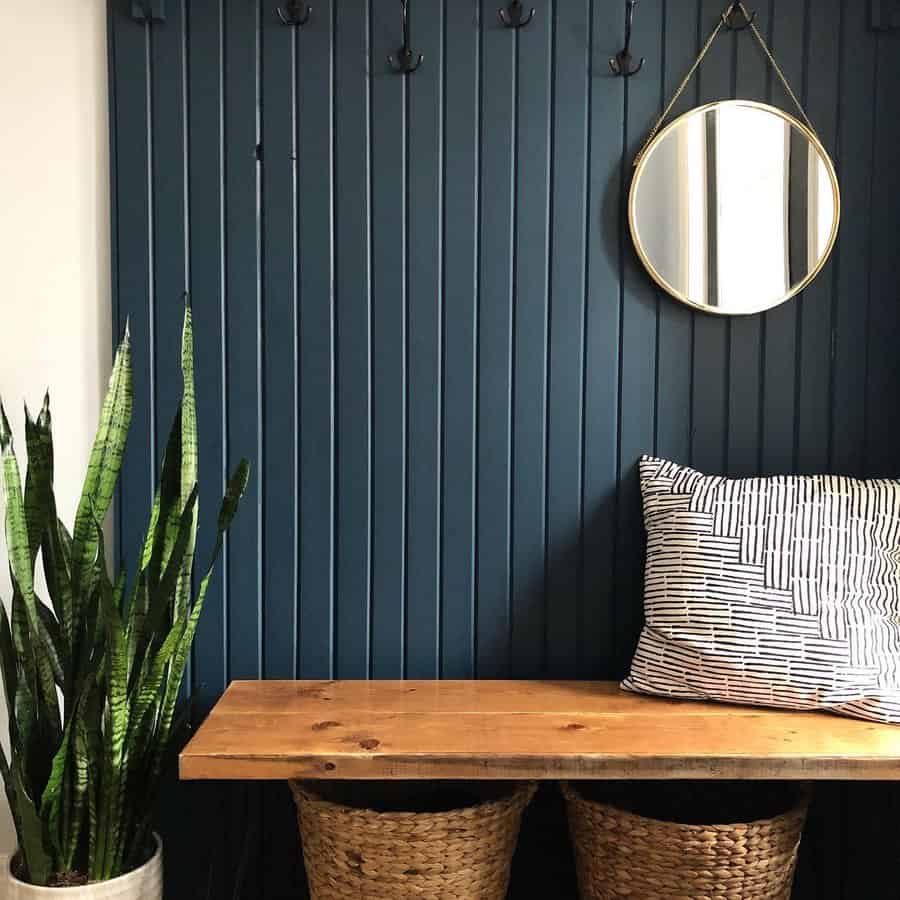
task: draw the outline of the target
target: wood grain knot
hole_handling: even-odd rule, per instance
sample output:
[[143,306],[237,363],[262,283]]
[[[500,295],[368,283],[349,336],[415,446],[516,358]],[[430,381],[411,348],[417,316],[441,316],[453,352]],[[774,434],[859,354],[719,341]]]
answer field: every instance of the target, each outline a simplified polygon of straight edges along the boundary
[[369,750],[374,750],[380,745],[380,741],[373,738],[370,738],[359,741],[359,745],[362,749]]
[[331,720],[326,720],[320,722],[314,723],[312,727],[313,731],[323,731],[331,728],[340,727],[342,723]]
[[326,762],[324,765],[324,769],[327,771],[333,771],[336,769],[336,765],[332,762]]
[[578,723],[570,723],[564,726],[563,725],[563,730],[572,731],[576,731],[585,729],[586,727],[585,725]]

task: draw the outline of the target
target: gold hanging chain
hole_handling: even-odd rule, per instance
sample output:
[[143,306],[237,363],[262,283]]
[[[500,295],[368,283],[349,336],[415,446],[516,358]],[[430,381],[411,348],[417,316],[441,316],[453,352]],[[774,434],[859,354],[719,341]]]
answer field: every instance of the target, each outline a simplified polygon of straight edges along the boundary
[[804,121],[812,132],[816,131],[801,103],[775,59],[773,54],[744,4],[741,0],[730,4],[720,17],[695,61],[677,89],[674,95],[654,125],[634,161],[633,166],[637,166],[673,108],[682,95],[688,84],[703,61],[713,43],[726,23],[728,17],[738,8],[743,14],[751,30],[779,78],[786,91],[798,110]]

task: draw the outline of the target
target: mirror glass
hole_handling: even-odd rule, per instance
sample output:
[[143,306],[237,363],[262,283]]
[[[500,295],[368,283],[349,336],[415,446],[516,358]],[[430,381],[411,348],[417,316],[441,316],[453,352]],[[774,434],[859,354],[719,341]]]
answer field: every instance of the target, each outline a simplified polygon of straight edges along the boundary
[[824,265],[836,239],[840,209],[839,190],[833,164],[816,136],[796,119],[772,106],[746,101],[724,101],[695,109],[675,120],[655,137],[640,159],[634,175],[629,202],[629,221],[637,253],[655,281],[677,299],[710,312],[735,315],[753,313],[777,306],[807,286]]

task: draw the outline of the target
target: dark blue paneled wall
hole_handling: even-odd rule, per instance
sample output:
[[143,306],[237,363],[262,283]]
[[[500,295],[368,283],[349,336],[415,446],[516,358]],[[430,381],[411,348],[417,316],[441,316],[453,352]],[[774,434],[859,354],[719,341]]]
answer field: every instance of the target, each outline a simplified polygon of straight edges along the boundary
[[[535,20],[519,33],[499,27],[495,0],[412,0],[412,41],[425,63],[408,79],[391,73],[385,57],[400,43],[399,4],[393,0],[316,0],[309,25],[297,30],[279,25],[270,0],[169,0],[166,22],[146,27],[130,19],[131,0],[109,0],[116,311],[119,328],[130,315],[135,345],[135,422],[120,495],[120,554],[134,559],[177,390],[182,293],[190,291],[195,311],[204,535],[208,536],[225,474],[243,454],[255,464],[253,481],[207,601],[190,673],[203,712],[233,677],[620,677],[640,626],[641,518],[634,463],[644,451],[733,475],[788,471],[896,474],[900,252],[900,35],[870,32],[862,0],[757,0],[759,21],[838,165],[844,198],[842,235],[833,260],[803,297],[761,316],[730,320],[696,314],[657,292],[633,255],[622,209],[632,158],[721,11],[723,0],[642,0],[637,9],[633,48],[647,63],[632,80],[611,78],[606,61],[622,42],[624,3],[617,0],[534,0]],[[172,897],[296,897],[300,880],[285,789],[172,784],[164,823]],[[896,820],[897,796],[879,786],[826,789],[809,833],[798,893],[806,898],[896,898],[898,834],[877,823]],[[678,108],[735,94],[791,106],[748,33],[720,38]]]

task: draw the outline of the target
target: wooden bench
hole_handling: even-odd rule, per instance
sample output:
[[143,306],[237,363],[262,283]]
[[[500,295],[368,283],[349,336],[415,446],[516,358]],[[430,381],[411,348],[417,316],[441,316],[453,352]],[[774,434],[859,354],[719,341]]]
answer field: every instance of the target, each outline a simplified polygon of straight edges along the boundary
[[886,726],[819,713],[799,713],[704,703],[669,701],[627,694],[610,682],[490,681],[241,681],[233,682],[179,758],[182,779],[617,779],[809,779],[900,780],[900,726]]

